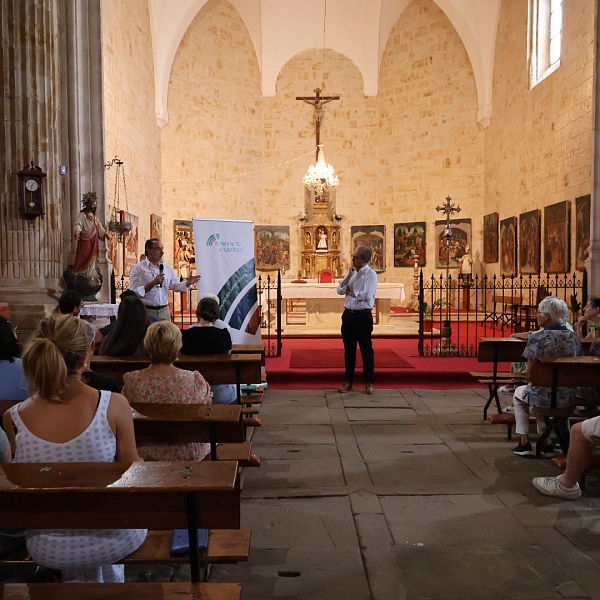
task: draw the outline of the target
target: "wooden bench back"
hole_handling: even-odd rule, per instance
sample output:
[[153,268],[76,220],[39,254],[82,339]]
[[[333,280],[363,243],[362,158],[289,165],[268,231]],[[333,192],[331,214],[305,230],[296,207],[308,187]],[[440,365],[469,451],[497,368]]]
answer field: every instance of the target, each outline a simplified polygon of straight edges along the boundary
[[[252,353],[243,354],[224,354],[193,356],[182,356],[175,361],[175,366],[183,369],[199,371],[209,384],[231,384],[256,383],[261,381],[261,355]],[[90,366],[95,373],[111,377],[116,381],[118,385],[123,385],[123,375],[128,372],[143,369],[149,366],[151,360],[146,356],[118,357],[106,356],[92,356]]]
[[600,358],[593,356],[582,356],[584,357],[561,358],[541,357],[536,360],[531,371],[531,383],[535,386],[555,388],[560,387],[574,388],[579,387],[600,387]]
[[266,363],[265,356],[265,346],[262,344],[232,344],[232,354],[261,354],[261,365],[264,367]]
[[524,362],[523,353],[527,342],[522,340],[516,340],[508,338],[481,338],[479,343],[478,358],[478,362]]
[[202,462],[71,463],[13,463],[0,465],[0,528],[62,528],[67,529],[96,528],[100,529],[129,528],[167,529],[188,527],[188,518],[197,522],[197,527],[235,529],[240,527],[240,492],[237,486],[237,462]]

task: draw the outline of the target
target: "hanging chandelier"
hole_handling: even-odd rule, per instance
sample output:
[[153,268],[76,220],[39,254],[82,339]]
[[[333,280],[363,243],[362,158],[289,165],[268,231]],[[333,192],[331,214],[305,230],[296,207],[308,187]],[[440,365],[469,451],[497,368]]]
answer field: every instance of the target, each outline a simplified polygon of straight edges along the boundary
[[307,172],[303,178],[303,183],[306,189],[314,192],[316,198],[322,198],[332,190],[336,188],[339,184],[339,179],[332,165],[326,164],[323,150],[321,144],[318,147],[318,158],[316,164],[309,166]]

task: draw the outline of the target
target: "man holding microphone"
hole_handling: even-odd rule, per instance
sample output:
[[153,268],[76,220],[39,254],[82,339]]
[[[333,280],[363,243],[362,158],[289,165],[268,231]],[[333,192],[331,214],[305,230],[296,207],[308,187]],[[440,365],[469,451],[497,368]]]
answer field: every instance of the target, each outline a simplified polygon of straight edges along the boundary
[[138,263],[131,269],[130,278],[130,287],[141,299],[144,304],[149,315],[153,316],[160,320],[170,320],[170,314],[168,306],[168,289],[181,292],[188,292],[189,288],[200,280],[199,275],[189,277],[182,283],[172,268],[162,261],[164,250],[162,242],[157,237],[145,241],[145,249],[146,259]]
[[374,366],[374,355],[371,337],[373,325],[372,309],[374,305],[378,282],[376,273],[368,264],[371,257],[371,252],[369,248],[363,246],[356,249],[352,259],[352,265],[345,277],[338,285],[337,291],[338,295],[345,295],[345,308],[342,318],[341,333],[344,345],[345,371],[345,380],[342,386],[338,389],[338,393],[346,393],[352,390],[356,360],[356,345],[359,345],[363,361],[363,375],[367,394],[373,394]]

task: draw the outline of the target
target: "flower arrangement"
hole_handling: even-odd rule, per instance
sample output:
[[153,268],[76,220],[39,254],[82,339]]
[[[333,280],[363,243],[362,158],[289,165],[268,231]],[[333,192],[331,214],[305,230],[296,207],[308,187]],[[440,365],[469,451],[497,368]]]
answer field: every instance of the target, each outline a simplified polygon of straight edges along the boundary
[[307,215],[302,213],[298,213],[297,217],[298,219],[301,223],[305,223],[308,219],[308,217]]
[[340,214],[334,212],[332,216],[334,220],[338,222],[339,223],[344,219],[344,215],[340,215]]

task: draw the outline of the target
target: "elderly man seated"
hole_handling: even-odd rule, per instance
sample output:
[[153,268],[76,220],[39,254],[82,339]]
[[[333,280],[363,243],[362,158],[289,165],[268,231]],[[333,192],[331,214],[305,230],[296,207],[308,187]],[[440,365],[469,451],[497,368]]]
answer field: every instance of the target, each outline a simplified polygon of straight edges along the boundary
[[[577,356],[581,354],[581,344],[577,335],[566,327],[567,320],[569,315],[568,307],[564,301],[555,297],[549,296],[541,301],[538,307],[537,318],[539,327],[543,329],[534,333],[530,336],[523,354],[527,361],[526,379],[528,379],[536,357],[542,356],[561,357]],[[517,456],[530,456],[534,454],[529,438],[529,407],[550,408],[551,398],[551,388],[533,386],[529,383],[517,388],[514,393],[513,402],[516,425],[515,430],[520,437],[520,442],[513,451]],[[555,409],[570,408],[573,404],[573,391],[569,388],[558,388]],[[541,449],[540,456],[549,457],[554,455],[553,445],[548,444]],[[538,418],[538,432],[543,432],[545,425],[543,419]]]

